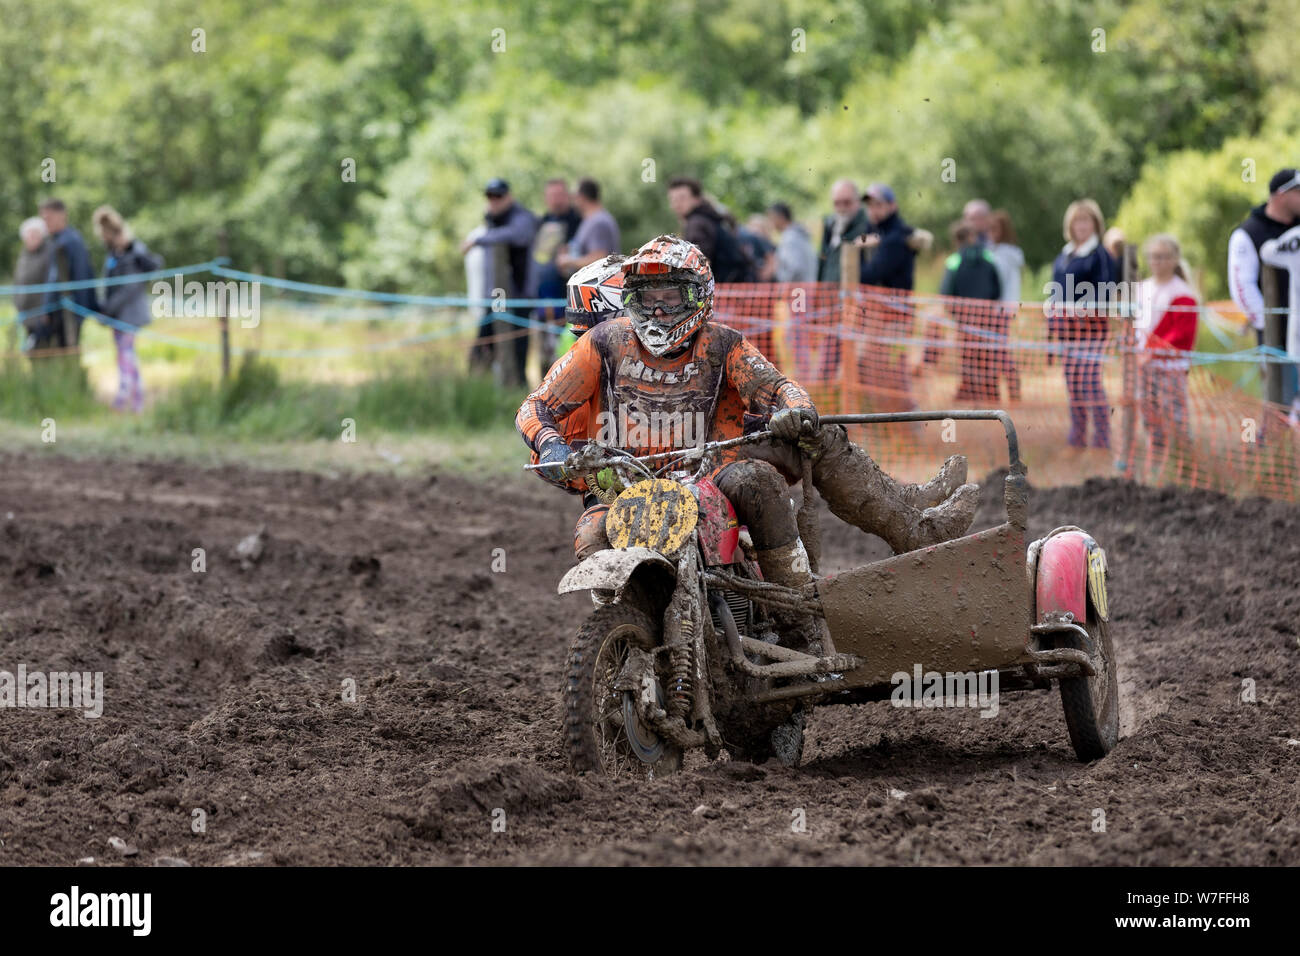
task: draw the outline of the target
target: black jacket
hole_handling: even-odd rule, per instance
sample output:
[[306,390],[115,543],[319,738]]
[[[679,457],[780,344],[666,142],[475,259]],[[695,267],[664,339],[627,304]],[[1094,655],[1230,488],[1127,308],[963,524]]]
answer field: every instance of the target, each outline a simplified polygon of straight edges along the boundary
[[[1285,224],[1271,218],[1265,212],[1265,204],[1261,204],[1253,209],[1246,219],[1239,226],[1250,238],[1258,255],[1260,248],[1266,240],[1278,238],[1295,224]],[[1289,286],[1289,270],[1278,269],[1278,279],[1281,296],[1284,300]]]
[[720,230],[725,228],[721,214],[707,201],[703,201],[686,215],[683,225],[683,238],[699,247],[711,264],[715,260],[718,250],[718,235]]
[[861,284],[911,291],[914,285],[914,271],[915,253],[906,243],[913,230],[896,211],[870,230],[882,238],[870,259],[864,261],[861,270]]
[[940,294],[947,296],[988,300],[999,300],[1002,294],[1001,283],[995,259],[985,246],[979,243],[974,243],[948,256],[945,264],[946,270],[940,286]]

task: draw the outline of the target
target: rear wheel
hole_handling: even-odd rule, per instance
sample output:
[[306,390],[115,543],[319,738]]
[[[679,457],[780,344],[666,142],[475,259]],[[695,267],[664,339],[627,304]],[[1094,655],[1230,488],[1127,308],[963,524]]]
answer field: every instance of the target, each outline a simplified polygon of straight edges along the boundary
[[[1094,662],[1098,665],[1098,673],[1091,677],[1064,678],[1059,682],[1067,728],[1073,749],[1080,760],[1087,761],[1098,759],[1109,753],[1118,740],[1119,720],[1118,685],[1115,658],[1108,625],[1089,606],[1090,621],[1083,624],[1093,643]],[[1060,645],[1088,651],[1081,638],[1076,635],[1063,634]]]
[[[682,765],[682,751],[644,725],[637,714],[633,693],[614,686],[625,666],[631,649],[651,650],[657,645],[658,626],[647,614],[633,606],[621,603],[598,608],[580,629],[570,646],[565,693],[565,739],[570,763],[575,771],[597,771],[611,777],[651,778],[675,773]],[[662,703],[662,688],[655,687]]]

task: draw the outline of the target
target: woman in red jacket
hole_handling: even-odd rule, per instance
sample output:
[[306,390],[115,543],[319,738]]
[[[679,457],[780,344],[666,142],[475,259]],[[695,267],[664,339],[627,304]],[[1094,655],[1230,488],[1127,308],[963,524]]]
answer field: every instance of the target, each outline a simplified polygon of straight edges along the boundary
[[1135,326],[1139,355],[1141,405],[1144,423],[1149,439],[1149,473],[1158,474],[1167,461],[1171,434],[1184,444],[1190,439],[1187,420],[1187,384],[1190,362],[1180,354],[1190,351],[1195,344],[1199,307],[1197,295],[1190,285],[1178,242],[1171,235],[1161,234],[1148,239],[1143,249],[1152,275],[1141,283]]

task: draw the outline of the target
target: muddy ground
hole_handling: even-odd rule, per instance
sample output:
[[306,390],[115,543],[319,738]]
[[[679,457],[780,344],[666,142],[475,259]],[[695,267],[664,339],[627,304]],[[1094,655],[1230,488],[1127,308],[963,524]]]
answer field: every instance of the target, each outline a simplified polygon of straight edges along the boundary
[[[148,865],[164,857],[196,864],[687,863],[760,864],[1300,864],[1300,512],[1291,506],[1095,481],[1033,494],[1031,534],[1068,522],[1088,527],[1108,549],[1123,701],[1123,741],[1105,760],[1081,766],[1070,751],[1057,693],[1007,696],[995,720],[967,711],[898,711],[884,703],[824,709],[813,717],[802,767],[716,762],[646,785],[572,776],[559,745],[557,700],[568,633],[590,606],[585,596],[552,593],[570,560],[575,501],[526,480],[491,489],[450,473],[422,480],[8,455],[0,456],[0,669],[103,671],[106,701],[99,720],[60,710],[0,709],[0,864]],[[846,528],[826,528],[827,564],[845,566],[883,554],[883,544]],[[235,544],[265,525],[262,559],[242,567]],[[995,521],[999,496],[986,494],[980,524]],[[192,572],[193,548],[206,549],[206,572]],[[1256,702],[1242,702],[1243,679],[1254,680]],[[342,700],[345,680],[356,681],[357,703]],[[791,832],[796,809],[806,815],[806,833]],[[492,831],[494,809],[504,809],[505,832]],[[505,572],[492,571],[495,548],[504,549]]]

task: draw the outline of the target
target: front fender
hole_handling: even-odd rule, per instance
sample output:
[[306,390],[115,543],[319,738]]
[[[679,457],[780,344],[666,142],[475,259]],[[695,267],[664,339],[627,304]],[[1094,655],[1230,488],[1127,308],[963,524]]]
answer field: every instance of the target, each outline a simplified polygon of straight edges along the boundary
[[557,592],[561,594],[579,590],[600,589],[621,590],[636,570],[646,564],[654,564],[674,572],[676,566],[652,549],[641,547],[631,547],[623,549],[608,549],[597,552],[569,570],[560,581]]
[[1087,603],[1090,595],[1097,615],[1108,621],[1108,606],[1105,577],[1106,571],[1105,553],[1091,536],[1080,530],[1068,530],[1055,533],[1031,546],[1031,553],[1036,551],[1035,570],[1035,618],[1040,623],[1049,618],[1068,611],[1078,623],[1087,620]]

